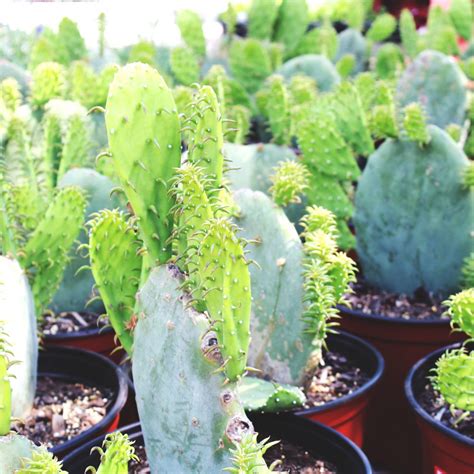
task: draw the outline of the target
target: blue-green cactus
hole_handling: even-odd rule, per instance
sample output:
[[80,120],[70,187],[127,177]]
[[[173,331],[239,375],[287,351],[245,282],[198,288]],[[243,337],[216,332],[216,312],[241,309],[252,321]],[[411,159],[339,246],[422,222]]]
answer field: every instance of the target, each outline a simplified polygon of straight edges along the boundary
[[335,61],[340,61],[345,55],[350,54],[354,56],[355,60],[355,66],[352,72],[353,75],[357,75],[366,69],[366,64],[368,59],[367,50],[367,43],[363,35],[359,31],[352,29],[347,29],[337,35],[339,39],[338,44],[338,49],[335,57]]
[[402,107],[414,102],[420,103],[425,110],[427,115],[428,123],[436,125],[442,128],[452,123],[463,125],[467,108],[467,93],[465,85],[465,78],[459,67],[452,58],[435,51],[424,51],[409,65],[400,78],[397,84],[397,101]]
[[[356,212],[354,218],[357,235],[357,248],[365,278],[372,284],[390,291],[412,293],[420,286],[429,291],[445,294],[453,292],[459,285],[463,260],[472,252],[472,225],[473,206],[472,191],[463,186],[463,174],[470,163],[459,146],[443,131],[435,126],[429,126],[427,131],[430,141],[423,146],[408,140],[387,140],[369,159],[368,164],[360,179],[356,195]],[[444,230],[448,228],[453,230],[448,234]],[[384,203],[379,206],[373,202]]]
[[333,89],[340,81],[339,75],[333,64],[324,56],[311,54],[297,57],[285,62],[277,71],[277,73],[282,75],[288,82],[294,75],[305,75],[313,78],[316,82],[318,90],[325,92]]

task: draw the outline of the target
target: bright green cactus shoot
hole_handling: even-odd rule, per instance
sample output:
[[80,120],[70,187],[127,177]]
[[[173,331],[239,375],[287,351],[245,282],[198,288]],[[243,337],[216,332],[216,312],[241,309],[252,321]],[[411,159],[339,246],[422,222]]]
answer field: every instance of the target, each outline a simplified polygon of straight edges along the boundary
[[31,458],[22,460],[22,467],[14,472],[16,474],[67,474],[67,472],[62,469],[62,463],[55,458],[46,448],[40,448],[33,451]]
[[128,474],[128,463],[133,460],[138,460],[138,458],[135,454],[135,450],[133,446],[134,442],[129,440],[128,435],[119,432],[115,432],[106,436],[102,446],[102,448],[97,446],[94,450],[98,452],[100,456],[100,465],[97,471],[93,468],[87,470],[93,474]]
[[110,149],[116,172],[125,191],[140,228],[142,237],[152,262],[166,262],[171,255],[171,247],[168,241],[172,231],[172,221],[170,213],[172,202],[169,192],[172,177],[181,160],[180,125],[173,96],[160,74],[148,65],[133,62],[121,69],[115,76],[110,88],[105,116]]
[[309,172],[303,164],[293,161],[288,160],[283,162],[277,167],[275,169],[275,174],[270,178],[273,184],[269,191],[272,195],[274,202],[280,206],[286,206],[292,203],[301,203],[301,195],[303,195],[308,186],[308,180]]
[[45,62],[47,63],[42,63],[36,67],[32,74],[31,97],[31,102],[34,108],[41,108],[50,100],[54,98],[61,98],[65,96],[66,90],[66,76],[64,67],[58,63],[52,62]]
[[197,253],[199,262],[197,273],[201,293],[205,302],[218,337],[219,347],[224,359],[225,373],[230,381],[236,381],[245,371],[250,337],[251,286],[250,281],[250,276],[242,242],[236,237],[233,225],[227,219],[211,219],[202,231],[196,233],[196,238],[201,239]]

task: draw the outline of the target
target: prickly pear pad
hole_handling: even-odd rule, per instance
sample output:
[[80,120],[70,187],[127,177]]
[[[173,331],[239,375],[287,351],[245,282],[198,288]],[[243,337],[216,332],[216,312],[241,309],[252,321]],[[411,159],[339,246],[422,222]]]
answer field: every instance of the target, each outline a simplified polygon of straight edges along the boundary
[[150,66],[140,63],[132,63],[122,68],[115,76],[109,91],[105,116],[109,143],[115,170],[126,193],[141,230],[141,234],[152,261],[164,262],[171,256],[171,245],[167,242],[171,233],[173,224],[170,212],[173,200],[169,193],[170,181],[181,161],[180,136],[180,125],[173,96],[160,74]]

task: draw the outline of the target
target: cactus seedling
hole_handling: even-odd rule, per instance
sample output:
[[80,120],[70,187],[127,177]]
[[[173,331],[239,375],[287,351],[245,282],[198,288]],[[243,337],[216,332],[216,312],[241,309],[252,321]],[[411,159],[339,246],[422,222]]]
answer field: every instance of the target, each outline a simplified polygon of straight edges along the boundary
[[[434,388],[439,391],[447,403],[449,403],[453,408],[466,411],[474,411],[474,352],[470,351],[465,347],[464,348],[451,350],[443,354],[436,364],[432,381]],[[448,313],[454,326],[468,335],[471,341],[474,336],[474,288],[470,288],[452,296],[445,303],[448,307]]]

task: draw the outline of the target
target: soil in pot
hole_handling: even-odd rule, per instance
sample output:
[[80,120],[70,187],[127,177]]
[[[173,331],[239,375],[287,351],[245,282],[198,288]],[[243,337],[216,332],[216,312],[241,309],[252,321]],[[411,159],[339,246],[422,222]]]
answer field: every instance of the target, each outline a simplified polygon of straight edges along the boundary
[[326,403],[333,401],[350,394],[365,384],[370,379],[369,374],[352,362],[344,355],[337,352],[329,351],[324,354],[324,365],[320,365],[314,373],[306,375],[303,385],[305,394],[307,398],[306,408],[323,405]]
[[469,415],[461,416],[465,413],[460,410],[455,410],[451,411],[449,406],[443,399],[430,383],[427,383],[422,392],[418,395],[417,399],[421,407],[438,422],[462,435],[474,440],[474,412],[469,412]]
[[33,409],[30,415],[14,424],[13,429],[37,444],[41,444],[51,447],[66,442],[100,422],[105,416],[113,398],[113,393],[109,388],[90,386],[80,383],[70,383],[60,380],[47,377],[39,377]]
[[408,296],[404,294],[398,294],[380,290],[370,285],[364,279],[360,279],[351,286],[354,292],[346,297],[352,309],[356,310],[368,315],[382,315],[388,318],[398,318],[406,320],[416,320],[420,321],[429,320],[450,320],[444,313],[446,309],[442,304],[444,298],[425,291],[421,289],[416,292],[413,296]]
[[92,330],[98,328],[100,329],[104,327],[108,324],[108,320],[104,318],[100,318],[97,314],[93,313],[75,312],[71,311],[58,314],[49,313],[45,314],[41,327],[42,334],[46,336],[52,336],[64,334],[76,333],[83,331]]
[[[384,292],[370,286],[362,278],[352,286],[355,293],[347,296],[352,308],[341,307],[341,328],[363,338],[375,346],[384,356],[386,367],[384,377],[375,394],[367,422],[368,428],[365,448],[372,459],[385,467],[407,473],[417,473],[421,464],[420,454],[421,450],[414,419],[404,396],[403,385],[409,370],[418,360],[438,348],[463,339],[462,333],[451,331],[449,318],[443,315],[445,308],[442,304],[444,298],[418,290],[411,298],[406,295]],[[404,452],[407,456],[400,456],[400,452]],[[384,436],[379,436],[382,431]]]
[[[269,449],[265,455],[265,459],[269,465],[276,461],[280,461],[279,465],[275,468],[275,472],[279,472],[283,471],[292,474],[337,474],[337,468],[330,462],[315,458],[311,453],[284,440],[273,447]],[[138,443],[135,446],[135,451],[140,461],[132,461],[129,466],[129,474],[146,474],[151,473],[146,458],[146,453],[142,444]]]

